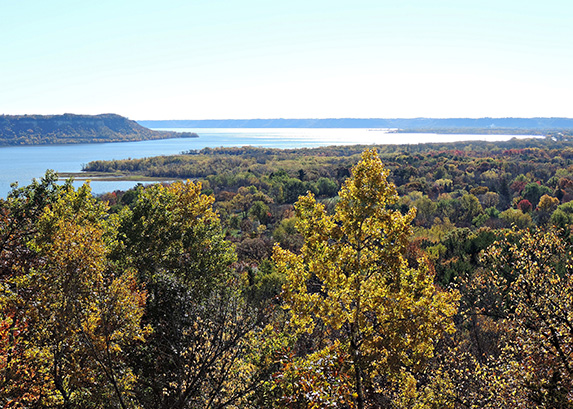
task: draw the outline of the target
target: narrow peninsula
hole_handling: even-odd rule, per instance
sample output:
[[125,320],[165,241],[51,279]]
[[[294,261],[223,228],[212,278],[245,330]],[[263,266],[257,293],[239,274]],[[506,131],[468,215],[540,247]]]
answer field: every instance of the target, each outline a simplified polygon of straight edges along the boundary
[[56,144],[98,143],[107,142],[122,142],[172,138],[184,138],[199,137],[196,133],[188,132],[184,133],[152,130],[124,117],[114,114],[88,115],[62,114],[64,115],[0,115],[0,146]]

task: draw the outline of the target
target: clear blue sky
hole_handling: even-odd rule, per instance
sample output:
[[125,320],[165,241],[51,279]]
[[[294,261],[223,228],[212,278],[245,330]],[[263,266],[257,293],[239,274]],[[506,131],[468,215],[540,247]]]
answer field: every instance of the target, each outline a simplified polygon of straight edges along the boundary
[[0,0],[0,114],[117,113],[135,119],[293,118],[370,117],[440,117],[573,116],[573,2],[569,0],[520,1],[506,0],[292,0],[286,1],[264,0],[107,0],[89,1],[67,0]]

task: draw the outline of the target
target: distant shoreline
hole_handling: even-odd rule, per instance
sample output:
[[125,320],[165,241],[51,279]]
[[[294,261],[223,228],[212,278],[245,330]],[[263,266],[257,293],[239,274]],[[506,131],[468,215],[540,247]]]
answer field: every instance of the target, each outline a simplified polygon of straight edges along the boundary
[[573,118],[554,118],[541,117],[537,118],[397,118],[369,118],[333,118],[311,119],[287,119],[283,118],[269,119],[178,120],[141,120],[136,122],[148,128],[288,128],[341,128],[352,129],[356,128],[371,129],[391,129],[401,133],[417,133],[488,134],[541,134],[562,131],[573,132]]
[[112,181],[116,182],[121,181],[150,182],[162,183],[160,182],[172,182],[176,180],[185,180],[188,178],[164,177],[152,177],[141,175],[136,175],[125,172],[115,172],[111,173],[107,172],[96,172],[92,171],[90,172],[80,171],[78,172],[57,172],[58,177],[63,180],[72,178],[76,181],[104,181],[108,182]]
[[432,133],[436,134],[469,135],[516,135],[514,136],[523,135],[528,135],[543,136],[564,130],[560,129],[556,130],[526,129],[486,128],[463,128],[441,129],[425,129],[421,128],[419,129],[397,129],[388,132],[391,133]]

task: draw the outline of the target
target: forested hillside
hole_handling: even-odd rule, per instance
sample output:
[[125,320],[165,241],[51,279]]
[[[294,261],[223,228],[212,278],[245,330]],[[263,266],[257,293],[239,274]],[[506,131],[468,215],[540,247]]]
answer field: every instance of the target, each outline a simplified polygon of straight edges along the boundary
[[572,358],[573,332],[570,316],[572,306],[573,143],[546,138],[495,143],[470,143],[367,147],[353,146],[295,150],[244,148],[204,149],[177,156],[89,163],[89,171],[137,173],[168,178],[194,179],[113,192],[93,198],[87,185],[76,190],[68,183],[57,186],[53,172],[28,187],[16,188],[0,205],[0,402],[4,407],[239,408],[563,408],[573,406]]
[[198,137],[192,133],[160,132],[151,130],[123,117],[113,114],[105,114],[92,116],[88,115],[81,115],[66,114],[62,115],[0,115],[0,146],[7,145],[56,144],[132,141],[180,137]]

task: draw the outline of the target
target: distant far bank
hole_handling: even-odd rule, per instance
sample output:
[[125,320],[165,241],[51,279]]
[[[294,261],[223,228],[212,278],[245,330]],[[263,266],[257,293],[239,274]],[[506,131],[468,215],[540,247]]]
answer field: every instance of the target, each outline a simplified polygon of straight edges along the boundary
[[540,131],[553,130],[573,130],[573,118],[552,118],[541,117],[537,118],[409,118],[396,118],[392,119],[376,118],[367,119],[357,118],[302,119],[236,119],[214,120],[141,120],[136,122],[148,128],[373,128],[386,128],[413,131],[423,130],[428,132],[449,133],[453,130],[459,130],[465,133],[470,130],[474,133],[496,133],[502,130],[536,130]]
[[115,114],[85,115],[65,114],[61,115],[0,115],[0,146],[55,144],[67,144],[139,141],[145,140],[190,137],[197,137],[197,134],[189,132],[183,133],[169,132],[152,130],[124,117]]

